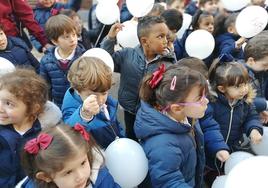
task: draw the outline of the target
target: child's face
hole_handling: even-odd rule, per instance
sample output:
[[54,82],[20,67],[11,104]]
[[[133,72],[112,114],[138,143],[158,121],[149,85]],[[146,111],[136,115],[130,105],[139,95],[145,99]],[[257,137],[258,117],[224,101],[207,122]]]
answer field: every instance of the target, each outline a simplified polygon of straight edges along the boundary
[[96,95],[97,97],[98,102],[99,106],[101,106],[106,103],[108,95],[108,91],[104,92],[95,92],[91,90],[84,90],[80,92],[79,93],[79,94],[82,100],[84,101],[88,96],[92,95]]
[[207,32],[213,33],[214,29],[214,20],[213,16],[208,16],[204,17],[200,20],[199,25],[199,29],[203,29],[209,31]]
[[82,31],[82,29],[83,25],[81,20],[78,16],[74,16],[72,19],[74,22],[76,26],[78,35],[81,35]]
[[18,99],[11,93],[7,90],[6,89],[2,89],[1,91],[0,89],[0,124],[3,125],[13,124],[14,127],[19,127],[24,123],[28,123],[27,111],[27,107],[22,101]]
[[43,7],[50,8],[52,5],[53,7],[53,5],[55,2],[55,0],[39,0],[39,2]]
[[209,13],[214,15],[215,14],[216,14],[218,7],[218,1],[214,1],[216,0],[212,1],[208,1],[202,6],[202,10]]
[[88,180],[90,176],[90,171],[91,171],[89,162],[87,154],[84,152],[78,152],[76,156],[64,162],[64,168],[60,171],[55,173],[54,177],[52,178],[54,183],[56,184],[58,188],[85,188]]
[[3,30],[0,29],[0,50],[5,50],[7,46],[8,42],[7,43],[7,38]]
[[181,0],[176,0],[170,5],[171,6],[167,8],[172,9],[176,9],[181,12],[184,12],[184,2]]
[[265,7],[265,0],[251,0],[251,2],[253,5],[257,5],[263,7]]
[[265,57],[261,59],[256,61],[251,57],[250,57],[246,63],[248,66],[256,72],[267,71],[268,69],[268,56],[266,57]]
[[62,35],[60,35],[57,41],[53,40],[52,41],[55,45],[59,47],[62,51],[67,52],[72,52],[77,46],[78,41],[76,32],[74,31],[70,33],[66,33]]
[[238,86],[231,86],[224,88],[222,88],[222,91],[227,98],[227,99],[231,100],[230,101],[243,99],[248,93],[249,91],[249,85],[247,83],[243,83]]
[[168,48],[172,51],[174,51],[174,44],[173,44],[176,39],[176,33],[175,33],[171,31],[170,30],[167,36],[168,46]]
[[151,31],[148,35],[147,37],[141,37],[145,40],[142,40],[143,46],[145,46],[149,52],[150,53],[156,55],[161,55],[165,54],[168,50],[168,44],[167,37],[169,30],[165,23],[159,23],[152,26],[151,27]]

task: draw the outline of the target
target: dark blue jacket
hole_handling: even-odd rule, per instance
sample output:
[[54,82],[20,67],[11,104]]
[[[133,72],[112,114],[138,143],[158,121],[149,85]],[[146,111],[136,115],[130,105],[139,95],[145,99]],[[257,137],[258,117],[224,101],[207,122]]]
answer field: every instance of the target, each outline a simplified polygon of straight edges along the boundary
[[193,16],[196,12],[198,10],[197,3],[198,2],[192,1],[194,2],[190,2],[186,7],[184,12]]
[[24,171],[23,170],[20,164],[20,152],[24,144],[29,140],[35,137],[41,130],[41,126],[38,120],[37,119],[34,123],[32,128],[22,135],[15,131],[12,125],[0,125],[0,180],[0,187],[7,187],[7,188],[11,187],[15,187],[15,186],[19,181],[25,177]]
[[[135,133],[141,144],[149,161],[149,171],[152,187],[171,188],[201,188],[203,180],[203,172],[205,164],[204,145],[203,135],[198,123],[191,126],[177,122],[164,115],[156,110],[148,104],[142,101],[136,117],[136,121],[134,127]],[[195,133],[195,137],[193,136],[193,132]]]
[[136,48],[125,48],[121,50],[114,52],[114,46],[116,41],[107,38],[102,42],[101,47],[112,55],[114,63],[114,71],[120,73],[120,83],[118,95],[118,99],[121,106],[127,111],[133,114],[135,114],[139,106],[140,101],[138,93],[139,91],[139,86],[140,82],[145,75],[154,71],[159,67],[159,59],[163,59],[171,64],[176,63],[174,54],[169,54],[166,56],[159,56],[153,61],[148,64],[146,62],[146,58],[142,48],[139,44]]
[[106,103],[108,111],[110,116],[110,120],[107,120],[103,112],[101,112],[94,116],[94,117],[90,122],[86,122],[81,118],[80,114],[80,110],[83,103],[80,97],[74,89],[70,88],[67,91],[64,97],[62,108],[63,118],[64,122],[69,125],[73,126],[77,123],[84,125],[87,130],[92,134],[94,138],[97,142],[102,148],[107,148],[110,143],[114,141],[116,136],[120,137],[124,137],[124,132],[117,118],[117,111],[118,103],[110,96],[108,96]]
[[[120,186],[116,183],[115,183],[113,178],[110,174],[107,168],[105,167],[100,169],[95,184],[92,184],[92,188],[120,188]],[[21,188],[35,188],[34,180],[27,178],[21,186]]]
[[[69,81],[68,83],[67,76],[68,70],[64,70],[60,67],[59,63],[54,54],[55,50],[56,47],[52,47],[46,51],[40,62],[40,74],[47,82],[50,86],[52,101],[61,108],[63,98],[65,93],[70,86]],[[77,45],[74,56],[69,64],[69,68],[70,67],[74,60],[75,60],[83,54],[85,50]]]
[[216,37],[216,41],[217,57],[219,57],[224,54],[228,56],[230,60],[231,61],[240,59],[244,59],[244,54],[242,48],[238,49],[235,48],[235,42],[241,37],[230,33],[225,33]]
[[24,41],[19,38],[13,37],[7,37],[8,42],[7,47],[5,50],[0,51],[0,57],[6,58],[8,60],[16,66],[34,68],[37,73],[39,73],[39,63],[37,59],[35,58],[31,52],[31,51],[27,46]]
[[[42,28],[44,31],[45,29],[45,24],[47,21],[51,16],[59,14],[59,11],[63,9],[71,9],[71,8],[76,11],[80,8],[81,0],[77,0],[65,4],[61,3],[54,3],[53,7],[46,8],[48,7],[44,7],[38,4],[37,5],[33,10],[34,12],[34,17],[35,19]],[[31,42],[34,46],[39,52],[42,52],[42,46],[39,42],[35,37],[31,35],[30,38]]]
[[232,151],[236,151],[240,147],[243,140],[243,133],[245,133],[248,137],[253,129],[257,129],[263,135],[263,129],[260,121],[259,116],[255,110],[255,105],[248,102],[249,99],[245,99],[239,100],[235,105],[231,106],[226,98],[223,94],[217,93],[218,96],[212,101],[208,105],[208,107],[205,113],[204,117],[199,120],[202,130],[204,134],[206,151],[206,157],[207,163],[210,167],[214,168],[214,160],[218,151],[223,150]]

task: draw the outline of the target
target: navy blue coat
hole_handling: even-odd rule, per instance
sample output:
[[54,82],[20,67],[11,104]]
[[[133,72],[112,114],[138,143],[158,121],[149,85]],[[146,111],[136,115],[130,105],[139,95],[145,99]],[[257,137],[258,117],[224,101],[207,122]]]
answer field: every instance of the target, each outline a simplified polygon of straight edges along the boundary
[[75,90],[71,88],[67,90],[67,91],[64,97],[62,108],[63,118],[64,122],[69,125],[74,126],[77,122],[85,126],[86,130],[90,132],[99,145],[103,148],[107,148],[110,143],[114,141],[116,136],[120,137],[124,137],[124,132],[117,118],[117,111],[118,103],[109,95],[106,102],[108,112],[110,116],[110,120],[107,120],[104,114],[101,112],[94,116],[94,117],[90,122],[86,122],[81,118],[80,113],[81,107],[83,103],[80,97]]
[[32,55],[31,51],[25,43],[24,41],[19,38],[13,37],[7,37],[8,43],[7,48],[4,50],[0,51],[0,57],[6,58],[8,60],[16,66],[34,68],[37,73],[39,73],[39,63],[37,59]]
[[206,157],[207,163],[210,167],[214,168],[214,160],[218,151],[222,150],[226,150],[231,152],[237,150],[243,140],[243,133],[245,133],[248,137],[253,129],[257,129],[263,135],[263,129],[260,121],[259,116],[255,110],[254,104],[247,103],[245,99],[239,100],[235,105],[231,106],[226,98],[223,94],[217,93],[218,95],[215,99],[215,101],[210,102],[206,111],[204,117],[199,120],[202,129],[204,134],[206,151]]
[[32,128],[22,135],[15,131],[12,125],[0,125],[0,180],[0,187],[15,187],[15,186],[19,181],[25,177],[24,171],[23,170],[20,164],[20,151],[25,143],[26,142],[31,139],[35,137],[41,130],[41,126],[38,120],[37,119],[34,123]]
[[[42,58],[40,64],[40,74],[47,82],[50,86],[52,101],[61,108],[63,98],[65,93],[70,86],[70,84],[68,80],[67,81],[67,76],[68,70],[64,70],[60,68],[59,62],[56,58],[54,54],[55,50],[56,47],[52,47],[46,51],[44,56]],[[73,62],[83,54],[85,50],[77,45],[74,56],[69,64],[69,68]]]
[[194,2],[190,2],[186,7],[184,12],[193,16],[196,12],[198,10],[197,3],[198,2],[192,1]]
[[[203,180],[202,181],[205,163],[204,144],[203,135],[198,122],[195,125],[191,126],[177,122],[159,112],[148,104],[142,101],[141,106],[137,113],[136,120],[134,127],[135,133],[141,144],[149,161],[149,171],[152,187],[171,188],[201,188]],[[194,130],[195,137],[192,135]]]
[[235,42],[241,37],[230,33],[225,33],[216,37],[216,43],[217,53],[217,57],[219,57],[224,54],[228,56],[229,61],[237,60],[240,59],[244,59],[244,54],[242,48],[238,49],[235,48]]
[[169,54],[166,56],[159,56],[153,61],[147,64],[145,55],[141,46],[139,45],[134,48],[125,48],[119,51],[114,52],[114,47],[116,40],[111,40],[106,38],[100,46],[112,55],[114,62],[114,71],[120,73],[120,83],[118,95],[118,99],[121,106],[127,111],[135,115],[139,105],[140,101],[138,91],[139,93],[139,86],[140,82],[145,75],[154,71],[159,67],[159,59],[163,59],[171,64],[176,63],[174,54]]
[[[120,188],[120,186],[116,183],[115,183],[113,178],[108,171],[106,167],[100,169],[95,184],[92,184],[92,188]],[[33,180],[28,178],[27,178],[21,186],[21,188],[34,188],[36,187]]]

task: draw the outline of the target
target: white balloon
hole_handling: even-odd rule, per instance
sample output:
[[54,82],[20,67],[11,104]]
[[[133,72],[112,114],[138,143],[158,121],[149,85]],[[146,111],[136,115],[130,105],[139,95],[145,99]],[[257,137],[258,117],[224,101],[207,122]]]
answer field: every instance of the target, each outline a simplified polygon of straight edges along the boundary
[[226,175],[229,174],[230,171],[238,164],[242,161],[249,158],[254,156],[253,154],[246,152],[241,151],[237,151],[237,152],[232,153],[227,161],[225,162],[224,171]]
[[237,31],[239,35],[243,37],[248,38],[252,37],[263,31],[266,26],[268,22],[268,15],[267,11],[263,8],[259,6],[249,6],[241,11],[237,17],[235,25]]
[[116,22],[116,21],[120,20],[120,12],[119,8],[116,3],[110,2],[101,2],[103,3],[98,3],[96,7],[96,16],[98,20],[102,23],[106,25],[110,25]]
[[129,11],[134,17],[142,17],[146,15],[152,10],[154,3],[155,0],[126,0],[126,4]]
[[195,30],[188,36],[185,42],[185,49],[189,56],[194,57],[201,59],[205,59],[206,58],[213,52],[215,45],[215,41],[213,36],[208,31],[204,30]]
[[133,48],[139,44],[139,41],[137,33],[137,24],[139,24],[135,21],[131,21],[131,20],[123,23],[124,26],[121,31],[118,32],[117,36],[117,40],[120,45],[124,47],[129,47]]
[[113,60],[111,56],[108,52],[103,49],[99,48],[92,48],[88,50],[81,56],[86,57],[95,57],[101,59],[105,64],[111,68],[112,72],[114,71],[114,64]]
[[267,188],[268,186],[267,176],[268,162],[268,157],[266,156],[256,156],[247,159],[236,165],[228,175],[226,180],[225,187],[226,188]]
[[141,183],[147,175],[148,169],[148,161],[142,148],[138,143],[130,139],[126,138],[120,138],[112,142],[107,148],[105,152],[105,159],[106,165],[114,179],[120,186],[126,188],[135,187]]
[[250,3],[250,0],[221,0],[222,4],[224,8],[230,11],[235,11],[240,10],[245,7]]
[[15,71],[15,66],[8,60],[2,57],[0,57],[0,76],[5,75],[3,74],[9,73]]
[[224,188],[225,187],[225,183],[227,178],[227,175],[223,175],[221,176],[217,176],[217,177],[214,181],[211,188]]
[[192,16],[190,14],[184,13],[183,14],[183,21],[182,26],[178,32],[177,33],[177,38],[180,39],[181,39],[184,33],[189,27],[192,21]]
[[263,127],[263,136],[261,142],[258,144],[252,144],[251,142],[251,147],[255,154],[260,155],[264,155],[268,156],[268,127]]

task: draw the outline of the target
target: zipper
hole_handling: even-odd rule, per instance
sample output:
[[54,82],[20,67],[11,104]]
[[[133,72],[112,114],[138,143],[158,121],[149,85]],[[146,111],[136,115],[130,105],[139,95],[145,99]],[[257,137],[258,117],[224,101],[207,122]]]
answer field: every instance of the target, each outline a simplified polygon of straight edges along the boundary
[[232,126],[233,112],[234,109],[233,106],[229,106],[231,107],[231,113],[230,111],[231,115],[230,113],[230,118],[228,130],[227,136],[225,141],[226,143],[227,144],[230,134]]

